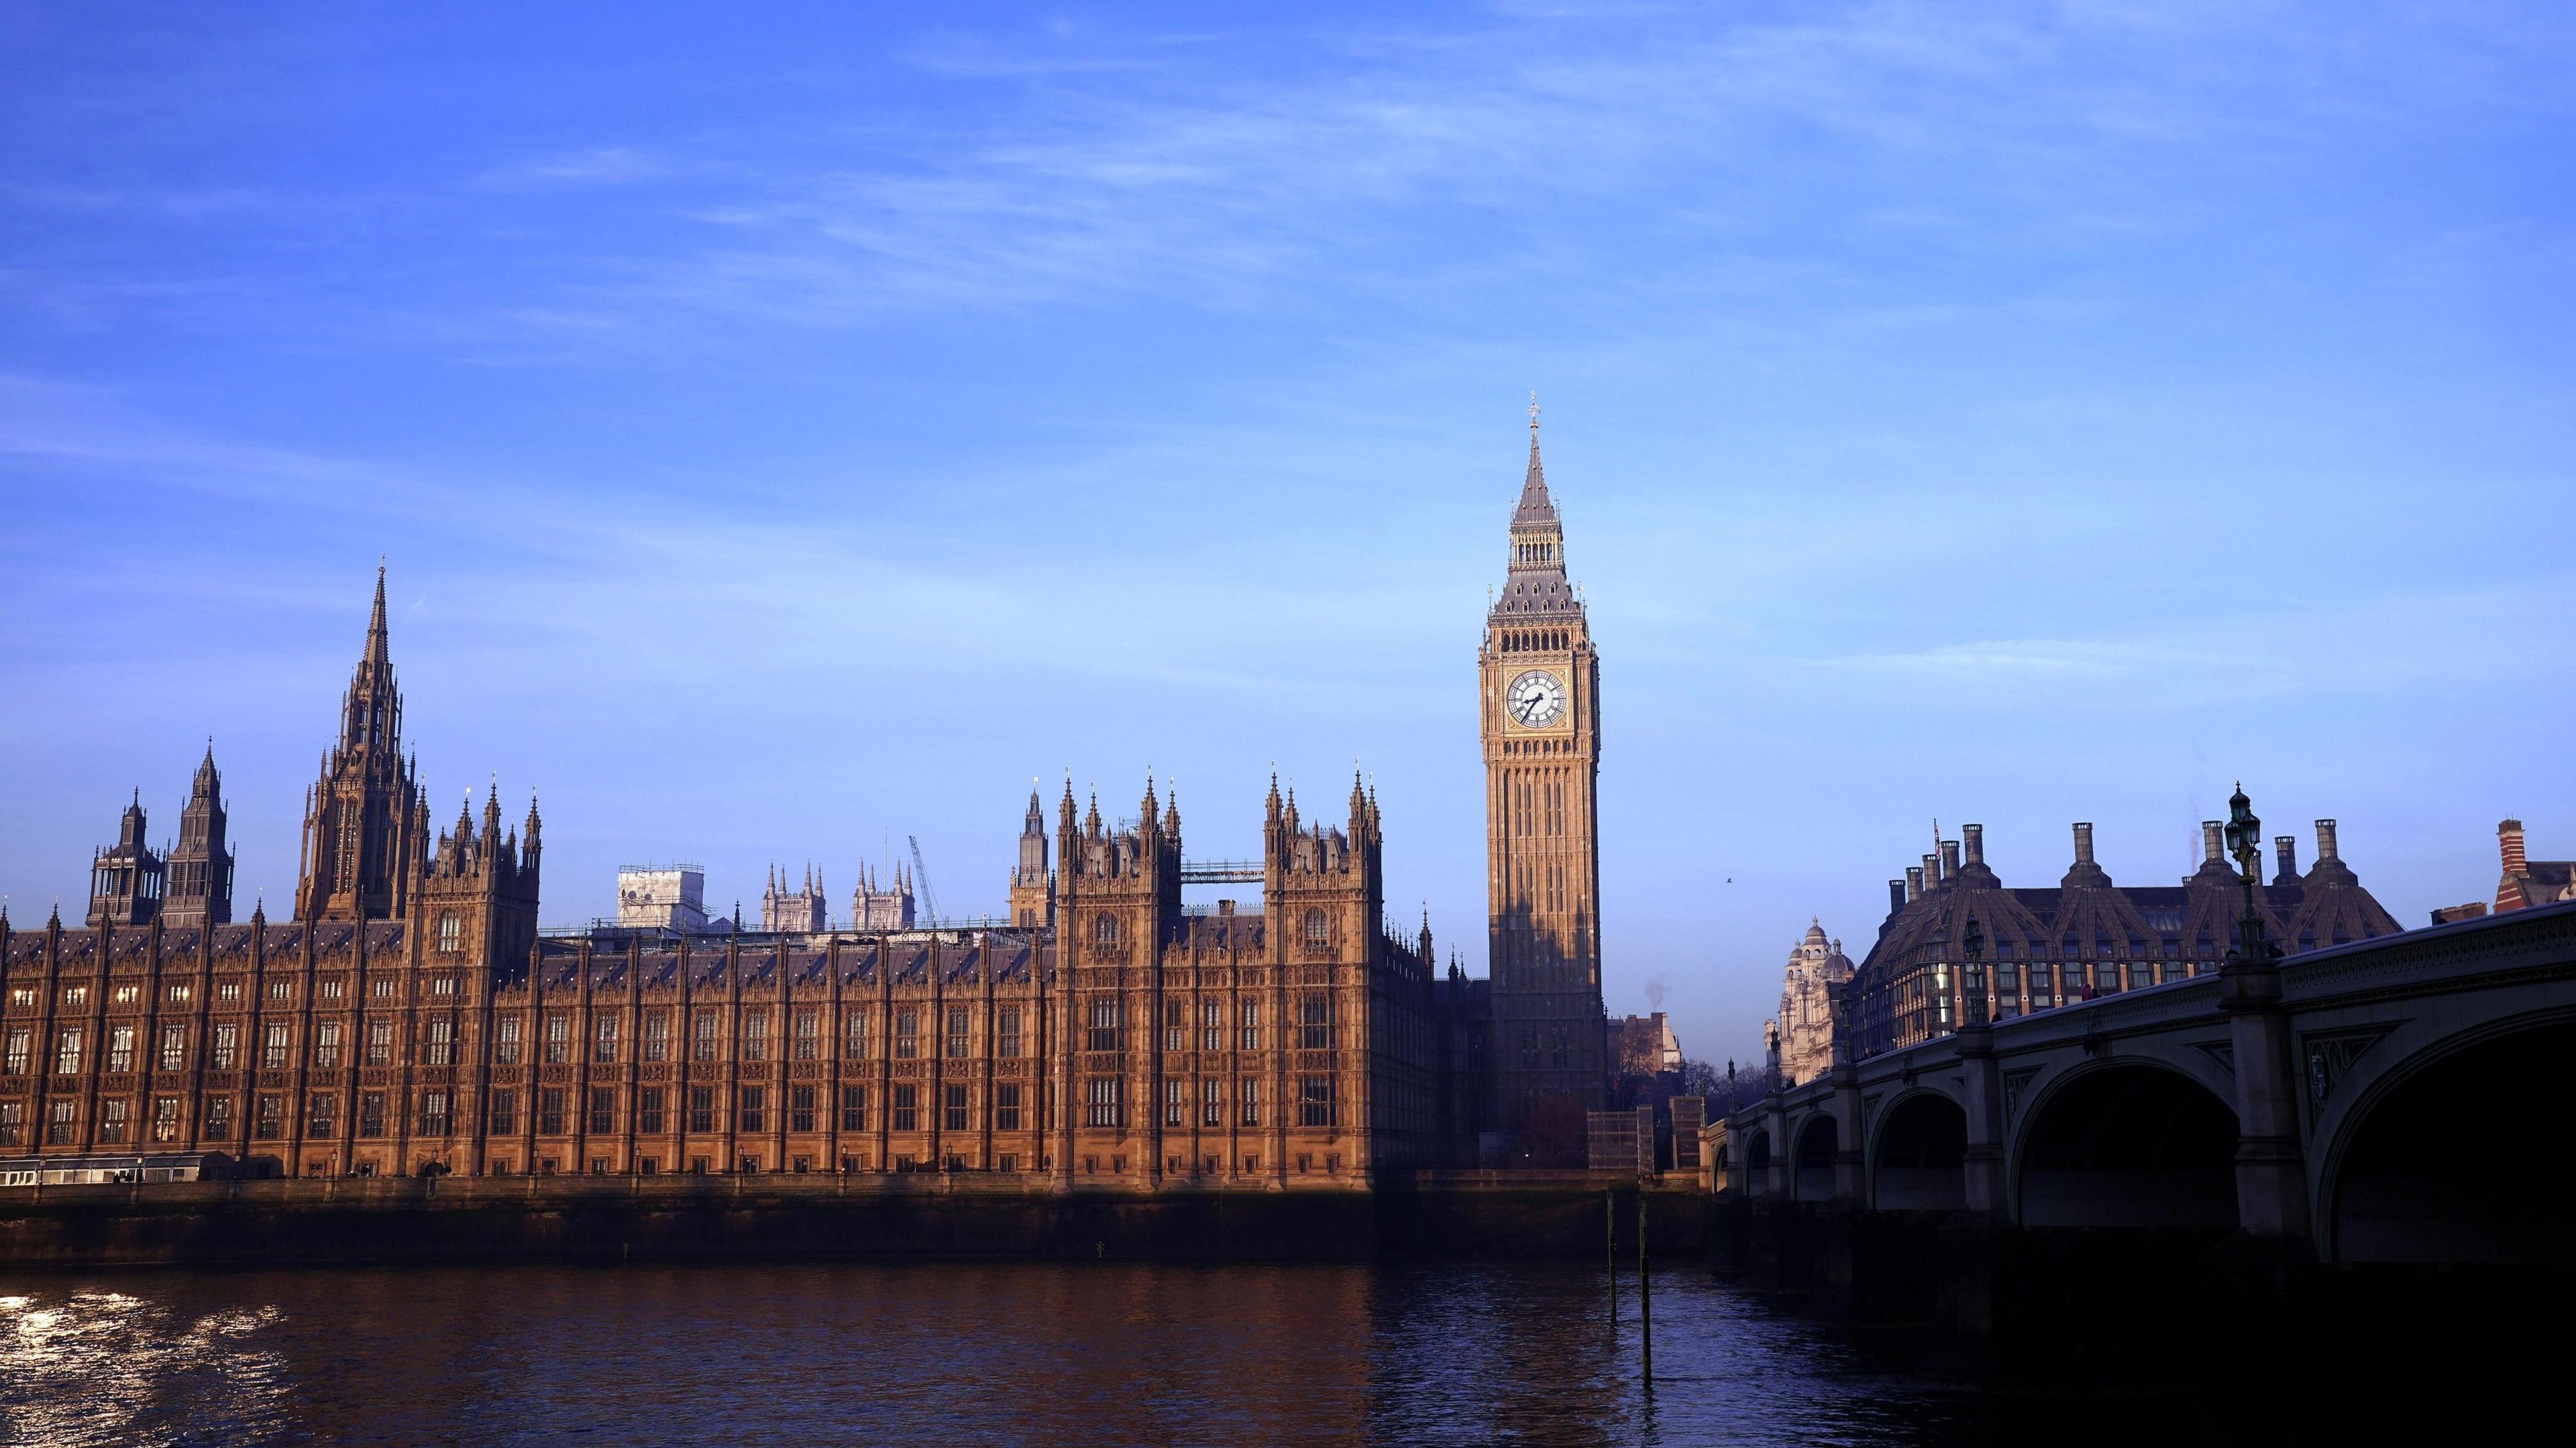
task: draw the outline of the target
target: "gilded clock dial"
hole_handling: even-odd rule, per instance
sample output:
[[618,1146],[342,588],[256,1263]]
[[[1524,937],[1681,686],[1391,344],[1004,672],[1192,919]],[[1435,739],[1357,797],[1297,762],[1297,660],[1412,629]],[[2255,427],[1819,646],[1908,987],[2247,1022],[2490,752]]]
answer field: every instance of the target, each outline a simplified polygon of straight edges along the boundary
[[1552,672],[1533,669],[1520,674],[1511,681],[1506,691],[1506,708],[1511,718],[1525,728],[1544,728],[1556,722],[1563,715],[1567,692],[1562,681]]

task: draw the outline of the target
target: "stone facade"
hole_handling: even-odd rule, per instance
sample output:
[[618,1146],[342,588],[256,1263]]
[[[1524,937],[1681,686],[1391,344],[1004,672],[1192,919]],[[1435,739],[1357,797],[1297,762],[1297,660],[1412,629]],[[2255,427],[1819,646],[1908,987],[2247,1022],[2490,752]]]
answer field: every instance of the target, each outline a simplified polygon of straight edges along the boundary
[[828,927],[828,916],[823,889],[817,882],[812,867],[807,865],[801,887],[794,887],[794,881],[773,865],[769,871],[761,905],[761,930],[770,933],[819,933]]
[[623,927],[684,933],[704,933],[711,927],[704,906],[704,870],[688,863],[665,866],[630,866],[619,869],[616,923]]
[[[2006,888],[1983,859],[1981,826],[1972,824],[1890,884],[1891,910],[1850,985],[1856,1053],[1872,1055],[1950,1033],[1959,1026],[1967,940],[1972,923],[1980,939],[1987,1018],[2002,1019],[2215,971],[2238,940],[2242,878],[2223,856],[2221,822],[2203,824],[2204,860],[2179,886],[2119,887],[2094,859],[2092,824],[2074,824],[2074,861],[2055,888]],[[2316,820],[2317,863],[2299,873],[2291,837],[2276,838],[2276,878],[2254,891],[2268,940],[2289,954],[2401,932],[2339,855],[2335,820]]]
[[1818,921],[1811,920],[1811,927],[1789,956],[1778,1014],[1769,1028],[1780,1040],[1780,1069],[1789,1084],[1816,1078],[1831,1068],[1833,1032],[1831,992],[1849,980],[1855,969],[1837,940],[1829,940]]
[[[536,806],[505,828],[496,789],[433,836],[402,743],[380,576],[365,647],[307,805],[299,919],[226,924],[210,873],[202,916],[177,922],[144,905],[158,894],[139,799],[101,865],[92,927],[0,930],[0,1155],[221,1152],[306,1175],[966,1170],[1013,1175],[1053,1187],[1361,1188],[1381,1169],[1468,1161],[1491,1114],[1489,994],[1455,969],[1437,979],[1430,929],[1402,938],[1385,925],[1381,818],[1373,794],[1357,779],[1341,818],[1309,822],[1275,783],[1265,805],[1259,913],[1182,908],[1180,810],[1148,784],[1135,824],[1111,825],[1064,793],[1052,834],[1023,832],[1010,928],[907,930],[911,880],[861,888],[857,913],[894,915],[884,929],[828,930],[819,882],[773,879],[761,932],[674,930],[667,918],[539,934],[542,821]],[[210,764],[199,773],[207,829],[186,839],[198,859],[228,858]]]
[[908,930],[916,926],[913,884],[907,869],[899,864],[894,868],[892,884],[880,888],[873,868],[863,868],[853,895],[849,928],[859,931]]
[[1600,1108],[1610,1067],[1601,980],[1596,786],[1600,751],[1599,668],[1583,603],[1568,579],[1561,522],[1543,478],[1534,405],[1523,493],[1510,524],[1506,582],[1490,610],[1478,660],[1488,836],[1489,953],[1499,1106],[1504,1126],[1519,1129],[1542,1098],[1574,1113]]

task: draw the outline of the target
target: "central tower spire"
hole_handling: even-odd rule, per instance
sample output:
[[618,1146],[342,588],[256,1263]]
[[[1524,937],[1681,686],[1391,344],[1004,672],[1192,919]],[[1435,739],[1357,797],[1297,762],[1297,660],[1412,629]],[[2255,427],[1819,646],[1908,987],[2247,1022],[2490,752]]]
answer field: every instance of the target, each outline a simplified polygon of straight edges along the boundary
[[1534,394],[1525,480],[1509,523],[1506,580],[1488,615],[1479,661],[1483,753],[1488,783],[1489,955],[1495,1016],[1498,1114],[1514,1130],[1528,1127],[1532,1106],[1551,1098],[1597,1108],[1604,1093],[1607,1054],[1601,992],[1596,788],[1599,751],[1599,672],[1584,606],[1566,577],[1562,523],[1544,478]]

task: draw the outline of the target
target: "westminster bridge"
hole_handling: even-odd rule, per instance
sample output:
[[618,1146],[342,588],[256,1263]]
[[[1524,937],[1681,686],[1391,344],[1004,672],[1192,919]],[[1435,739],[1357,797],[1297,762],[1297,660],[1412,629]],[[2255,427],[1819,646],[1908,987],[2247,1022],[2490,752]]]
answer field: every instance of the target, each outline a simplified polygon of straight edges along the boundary
[[[1747,1102],[1726,1119],[1717,1158],[1721,1194],[1758,1220],[1841,1218],[1866,1235],[1871,1219],[1940,1217],[2024,1237],[2058,1229],[2144,1229],[2129,1236],[2226,1238],[2285,1260],[2327,1264],[2566,1264],[2576,1261],[2576,1206],[2567,1141],[2568,1070],[2576,1063],[2576,902],[2532,908],[2259,962],[1987,1024],[1854,1062]],[[1760,1275],[1805,1278],[1810,1266],[1777,1262],[1778,1242],[1750,1249]]]

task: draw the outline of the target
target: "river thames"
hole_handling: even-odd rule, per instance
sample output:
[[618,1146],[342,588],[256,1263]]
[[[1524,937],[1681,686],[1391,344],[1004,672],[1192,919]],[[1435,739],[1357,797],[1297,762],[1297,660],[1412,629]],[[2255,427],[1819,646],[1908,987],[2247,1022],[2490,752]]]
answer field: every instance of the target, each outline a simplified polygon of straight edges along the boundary
[[[9,1444],[924,1442],[1114,1445],[1319,1443],[1966,1444],[1992,1441],[2099,1404],[1966,1393],[1912,1377],[1903,1345],[1787,1316],[1686,1266],[1655,1274],[1655,1391],[1640,1390],[1635,1277],[1624,1273],[1615,1334],[1600,1270],[1557,1263],[1266,1266],[941,1263],[431,1270],[313,1270],[0,1277],[0,1414]],[[2138,1427],[2151,1402],[2083,1416]]]

